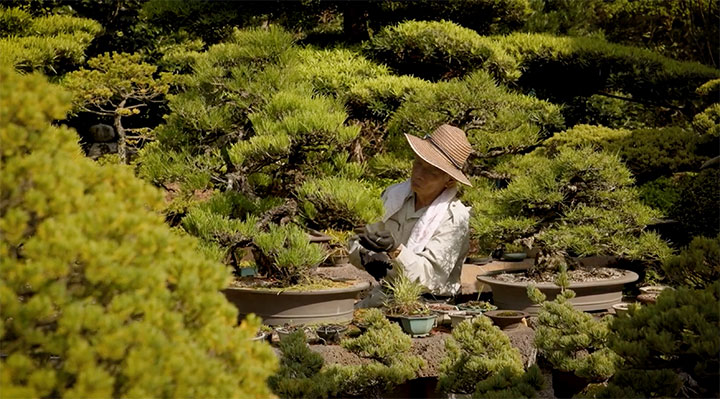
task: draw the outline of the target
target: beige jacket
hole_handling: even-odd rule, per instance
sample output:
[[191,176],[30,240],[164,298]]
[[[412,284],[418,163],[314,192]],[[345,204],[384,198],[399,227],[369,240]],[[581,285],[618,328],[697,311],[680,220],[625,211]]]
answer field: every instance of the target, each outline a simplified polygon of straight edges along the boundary
[[[375,232],[380,231],[387,231],[391,233],[396,242],[400,244],[401,251],[394,261],[393,267],[386,278],[393,278],[401,267],[407,276],[425,286],[428,292],[433,294],[450,296],[458,293],[460,288],[460,276],[462,267],[469,248],[469,208],[465,207],[457,198],[453,199],[447,209],[445,217],[433,234],[431,239],[420,253],[415,253],[405,247],[415,225],[426,209],[425,207],[416,212],[414,208],[415,200],[415,194],[411,192],[406,198],[401,208],[385,222],[378,222],[368,226],[368,230]],[[361,246],[356,238],[349,241],[350,260],[352,264],[361,269],[360,250]]]

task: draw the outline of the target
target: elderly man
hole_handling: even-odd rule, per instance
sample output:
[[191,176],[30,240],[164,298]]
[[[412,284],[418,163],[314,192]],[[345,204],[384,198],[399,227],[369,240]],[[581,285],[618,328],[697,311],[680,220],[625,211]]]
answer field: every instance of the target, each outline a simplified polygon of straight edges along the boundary
[[[356,267],[363,268],[377,280],[392,279],[401,270],[411,279],[422,284],[430,294],[437,296],[453,296],[459,291],[461,267],[468,250],[469,209],[457,199],[457,183],[472,185],[461,170],[471,151],[470,143],[461,129],[445,124],[423,138],[405,135],[415,155],[411,178],[404,182],[388,187],[382,195],[386,213],[381,221],[367,226],[349,242],[350,260]],[[379,306],[385,298],[380,287],[376,287],[369,296],[359,303],[359,307]]]

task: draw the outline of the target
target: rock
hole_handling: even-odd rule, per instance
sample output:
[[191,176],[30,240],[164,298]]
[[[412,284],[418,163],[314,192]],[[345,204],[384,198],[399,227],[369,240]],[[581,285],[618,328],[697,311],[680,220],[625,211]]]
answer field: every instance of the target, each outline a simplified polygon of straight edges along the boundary
[[536,363],[537,357],[537,349],[534,345],[534,330],[524,325],[521,325],[512,329],[502,330],[509,338],[512,346],[518,349],[522,357],[524,367],[527,368]]
[[88,150],[88,157],[94,160],[105,154],[118,153],[118,144],[115,142],[111,142],[109,143],[95,143],[91,144]]
[[91,126],[89,130],[92,142],[99,143],[104,143],[114,141],[116,138],[115,132],[112,126],[104,124],[97,124],[92,126]]

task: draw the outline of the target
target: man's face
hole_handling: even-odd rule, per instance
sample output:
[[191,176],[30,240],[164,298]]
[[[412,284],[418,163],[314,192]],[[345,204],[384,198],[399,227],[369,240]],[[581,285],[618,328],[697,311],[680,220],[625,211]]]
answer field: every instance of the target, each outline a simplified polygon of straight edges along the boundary
[[452,179],[448,174],[428,163],[416,155],[413,165],[411,177],[411,187],[414,192],[423,195],[435,194],[443,191],[446,186]]

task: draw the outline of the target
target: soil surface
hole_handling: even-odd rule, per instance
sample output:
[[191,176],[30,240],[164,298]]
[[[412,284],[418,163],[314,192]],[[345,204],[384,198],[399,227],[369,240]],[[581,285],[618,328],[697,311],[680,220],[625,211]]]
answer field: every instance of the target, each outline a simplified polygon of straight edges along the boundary
[[[585,282],[607,280],[620,278],[626,274],[624,270],[604,267],[583,269],[585,268],[567,271],[570,282]],[[495,279],[506,282],[533,282],[537,283],[546,282],[554,282],[556,274],[549,274],[531,278],[522,273],[503,273],[494,276]]]

